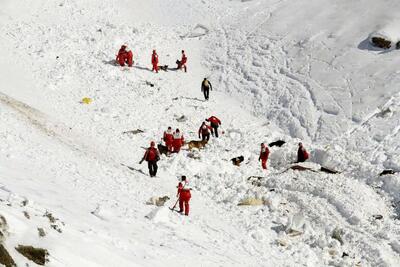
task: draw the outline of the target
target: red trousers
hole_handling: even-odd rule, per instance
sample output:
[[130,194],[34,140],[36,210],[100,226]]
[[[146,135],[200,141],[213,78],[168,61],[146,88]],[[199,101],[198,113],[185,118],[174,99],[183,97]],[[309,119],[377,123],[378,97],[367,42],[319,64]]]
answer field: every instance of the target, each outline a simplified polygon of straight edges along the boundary
[[153,66],[152,71],[156,71],[157,74],[158,72],[158,64],[153,64]]
[[185,215],[188,215],[189,213],[189,203],[191,196],[191,194],[189,190],[182,190],[179,197],[179,206],[180,208],[179,212],[183,212],[184,210]]
[[267,159],[261,159],[262,163],[262,167],[263,169],[267,169]]
[[179,200],[179,205],[180,211],[178,212],[183,212],[184,210],[185,215],[188,215],[189,213],[189,201],[187,200],[183,200],[181,197]]
[[165,142],[165,144],[166,145],[169,152],[172,152],[173,150],[173,141],[169,141]]

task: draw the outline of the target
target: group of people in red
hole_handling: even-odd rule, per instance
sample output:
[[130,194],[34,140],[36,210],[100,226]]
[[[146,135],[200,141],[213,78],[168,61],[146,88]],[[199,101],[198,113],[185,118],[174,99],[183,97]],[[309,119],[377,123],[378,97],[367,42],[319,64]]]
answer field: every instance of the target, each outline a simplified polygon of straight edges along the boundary
[[[117,56],[116,55],[116,60],[120,66],[125,66],[126,63],[129,67],[132,67],[134,63],[133,58],[133,54],[126,44],[123,44],[119,50]],[[159,66],[159,58],[157,53],[156,50],[153,50],[151,57],[152,71],[158,73],[160,67]],[[176,69],[183,69],[186,73],[187,71],[187,57],[184,50],[181,51],[182,54],[181,59],[176,61],[177,67]]]
[[[184,137],[178,128],[173,132],[172,127],[168,127],[168,129],[164,132],[162,140],[164,141],[169,153],[178,153],[184,144]],[[178,186],[177,196],[179,204],[179,213],[184,213],[187,217],[189,214],[189,202],[191,198],[191,188],[188,187],[188,182],[186,176],[182,176]],[[204,121],[198,130],[199,138],[208,141],[210,138],[210,134],[218,138],[218,129],[222,122],[216,116],[211,116]],[[144,160],[148,162],[149,173],[151,177],[155,177],[158,169],[157,162],[160,158],[160,153],[155,146],[155,142],[153,140],[140,162],[141,164]],[[262,142],[259,157],[261,163],[262,169],[267,170],[267,163],[270,153],[269,147]],[[309,155],[302,143],[298,143],[297,162],[305,162],[309,157]]]
[[181,130],[177,129],[174,131],[173,132],[171,127],[167,127],[169,128],[164,132],[163,137],[163,141],[164,141],[169,153],[178,153],[183,145],[184,145],[184,139],[183,134],[179,131]]
[[203,121],[198,131],[198,132],[199,139],[200,137],[202,141],[209,141],[210,137],[210,134],[215,137],[218,138],[218,128],[221,124],[221,122],[217,117],[213,116],[212,116],[209,118],[205,119],[204,123]]

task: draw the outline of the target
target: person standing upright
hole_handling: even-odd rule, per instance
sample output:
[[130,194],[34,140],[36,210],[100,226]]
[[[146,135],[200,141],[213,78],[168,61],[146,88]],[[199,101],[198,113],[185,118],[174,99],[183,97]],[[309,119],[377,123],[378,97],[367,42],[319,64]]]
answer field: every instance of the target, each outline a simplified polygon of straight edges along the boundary
[[151,178],[152,177],[156,176],[158,168],[157,163],[157,162],[160,158],[159,152],[155,146],[155,142],[153,140],[150,144],[150,146],[146,151],[142,159],[139,163],[140,165],[145,159],[148,163],[149,174]]
[[262,167],[265,171],[267,168],[267,162],[269,155],[270,152],[268,147],[263,143],[262,142],[261,147],[259,158],[259,162],[261,159],[262,165]]
[[151,62],[152,62],[152,71],[156,71],[157,74],[158,72],[158,61],[159,63],[158,57],[158,53],[157,55],[156,50],[153,50]]
[[179,213],[185,212],[184,213],[187,217],[189,214],[189,202],[191,198],[191,195],[190,188],[188,188],[188,182],[185,175],[181,177],[181,182],[179,182],[178,187],[177,196],[179,199]]
[[201,85],[201,90],[203,93],[206,101],[207,100],[209,99],[209,93],[211,89],[212,91],[212,86],[210,81],[206,78],[204,78]]

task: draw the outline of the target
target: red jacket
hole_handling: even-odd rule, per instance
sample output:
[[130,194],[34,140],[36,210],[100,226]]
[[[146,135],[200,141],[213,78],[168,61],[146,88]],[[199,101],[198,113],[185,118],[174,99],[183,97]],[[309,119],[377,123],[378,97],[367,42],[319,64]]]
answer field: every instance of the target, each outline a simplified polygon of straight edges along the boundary
[[269,151],[268,147],[265,147],[261,149],[259,159],[267,161],[269,156],[270,151]]
[[217,125],[221,125],[221,121],[216,117],[214,116],[210,116],[212,117],[208,118],[208,122],[209,120],[211,124]]
[[147,161],[157,161],[159,158],[159,154],[158,150],[154,147],[151,147],[147,149],[144,155],[143,159]]
[[158,63],[158,55],[155,53],[152,54],[152,59],[151,60],[153,65],[157,65]]
[[173,134],[173,132],[171,131],[169,132],[168,130],[164,132],[164,134],[163,139],[166,144],[168,144],[166,143],[170,144],[172,143],[174,139]]
[[203,135],[207,135],[210,134],[210,130],[212,134],[213,132],[213,131],[212,127],[209,126],[205,124],[202,124],[199,129],[198,132],[199,136],[201,135],[205,136]]
[[182,54],[181,65],[182,65],[186,64],[187,60],[187,58],[185,54],[184,53]]
[[184,201],[189,201],[191,197],[190,189],[188,188],[184,188],[187,186],[187,182],[186,181],[184,185],[181,181],[180,183],[179,181],[178,188],[177,196]]
[[182,146],[184,143],[184,138],[182,134],[180,133],[175,132],[173,135],[173,140],[174,146]]

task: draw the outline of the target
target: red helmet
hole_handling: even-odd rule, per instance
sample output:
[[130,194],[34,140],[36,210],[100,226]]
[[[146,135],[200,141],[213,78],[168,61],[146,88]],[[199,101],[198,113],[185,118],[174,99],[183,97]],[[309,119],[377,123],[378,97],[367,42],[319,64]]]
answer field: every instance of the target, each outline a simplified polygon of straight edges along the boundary
[[155,142],[153,141],[151,141],[150,146],[153,147],[155,146]]

